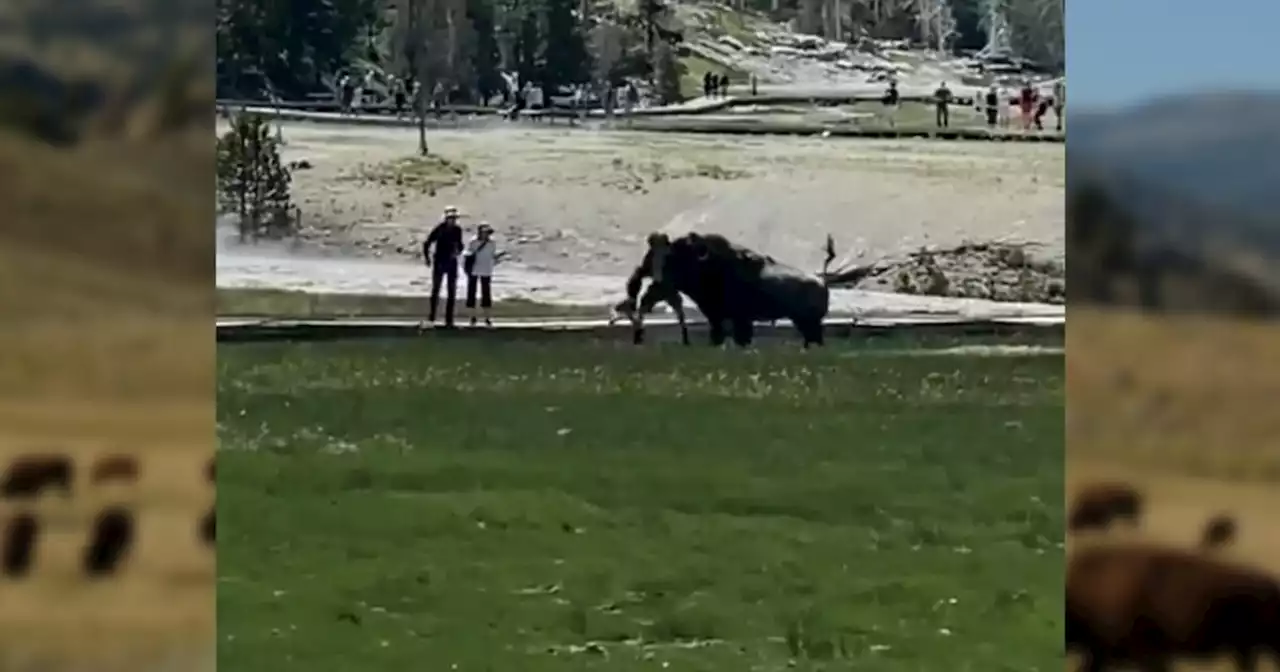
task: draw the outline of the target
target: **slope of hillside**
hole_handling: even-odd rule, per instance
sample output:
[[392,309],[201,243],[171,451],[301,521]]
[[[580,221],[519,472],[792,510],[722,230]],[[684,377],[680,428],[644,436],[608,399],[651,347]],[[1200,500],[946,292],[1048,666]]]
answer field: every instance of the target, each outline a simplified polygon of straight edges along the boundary
[[[1218,309],[1271,314],[1280,306],[1280,217],[1275,216],[1280,198],[1280,94],[1236,93],[1172,98],[1117,112],[1078,114],[1073,119],[1067,178],[1071,191],[1068,220],[1069,251],[1075,275],[1114,273],[1134,276],[1146,304],[1193,309]],[[1070,214],[1087,189],[1101,194],[1092,198],[1089,214]],[[1072,282],[1082,293],[1090,282]],[[1110,262],[1097,255],[1109,248]]]
[[684,35],[684,46],[690,53],[690,59],[734,73],[744,82],[749,75],[756,75],[761,93],[785,94],[831,91],[881,91],[889,77],[897,79],[905,95],[928,95],[944,80],[957,94],[972,95],[976,89],[994,83],[1013,84],[1026,76],[1038,81],[1046,77],[1041,73],[1008,73],[1002,78],[981,71],[977,60],[908,47],[904,41],[867,39],[841,42],[796,32],[761,13],[717,3],[679,2],[672,5]]
[[[138,397],[171,399],[207,395],[212,386],[213,340],[207,319],[212,310],[213,241],[207,230],[211,212],[207,186],[196,188],[197,167],[184,174],[181,163],[194,164],[199,153],[182,153],[176,146],[88,145],[72,149],[59,149],[13,134],[0,134],[0,203],[4,203],[4,224],[0,228],[0,348],[10,366],[0,367],[0,399],[18,397],[30,400],[48,395],[119,399]],[[174,176],[167,182],[158,176],[166,172]]]
[[57,257],[78,258],[90,265],[127,274],[146,276],[154,283],[208,286],[213,276],[213,242],[204,223],[212,220],[212,205],[208,190],[213,181],[211,147],[207,140],[187,145],[181,140],[163,143],[97,142],[74,149],[56,149],[24,136],[0,133],[0,195],[5,211],[5,224],[0,229],[0,245],[47,251]]
[[[1229,209],[1242,215],[1273,216],[1280,203],[1280,93],[1243,93],[1192,95],[1159,100],[1119,112],[1094,112],[1073,114],[1069,171],[1075,163],[1095,170],[1099,167],[1157,187],[1173,190],[1208,206]],[[1280,252],[1280,227],[1276,227],[1276,246]]]

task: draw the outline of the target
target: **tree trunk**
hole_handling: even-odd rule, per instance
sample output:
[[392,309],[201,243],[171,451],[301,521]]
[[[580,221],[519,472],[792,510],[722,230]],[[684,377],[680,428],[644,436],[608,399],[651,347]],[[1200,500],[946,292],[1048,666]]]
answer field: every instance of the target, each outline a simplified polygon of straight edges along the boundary
[[[429,150],[426,137],[425,116],[426,112],[424,103],[425,101],[425,96],[419,96],[417,120],[419,148],[420,155],[425,156],[429,155]],[[423,86],[420,82],[419,87]]]

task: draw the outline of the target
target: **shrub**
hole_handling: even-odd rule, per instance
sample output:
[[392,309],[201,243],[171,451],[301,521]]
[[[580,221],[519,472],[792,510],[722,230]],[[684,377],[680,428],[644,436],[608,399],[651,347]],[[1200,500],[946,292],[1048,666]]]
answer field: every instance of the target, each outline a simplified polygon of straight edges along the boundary
[[290,195],[291,174],[280,159],[277,139],[272,132],[270,122],[260,115],[240,114],[232,117],[230,129],[219,138],[217,149],[217,188],[220,211],[237,214],[240,241],[285,237],[294,233],[296,226]]

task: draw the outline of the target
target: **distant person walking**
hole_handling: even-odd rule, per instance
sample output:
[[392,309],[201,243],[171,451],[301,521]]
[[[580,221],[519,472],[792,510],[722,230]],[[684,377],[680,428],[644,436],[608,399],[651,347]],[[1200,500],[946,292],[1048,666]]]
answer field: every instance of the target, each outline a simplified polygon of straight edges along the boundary
[[492,279],[495,267],[502,255],[497,249],[492,237],[493,229],[486,223],[482,222],[478,227],[476,236],[468,242],[463,259],[463,269],[467,276],[467,283],[465,305],[470,314],[470,326],[477,326],[477,292],[479,295],[479,311],[484,321],[485,326],[492,326],[491,316],[492,300]]
[[625,112],[629,118],[639,102],[639,92],[633,82],[628,82],[626,86],[625,97]]
[[350,114],[354,89],[354,85],[349,76],[344,73],[339,79],[338,83],[340,102],[340,109],[343,114]]
[[722,97],[727,97],[729,93],[730,83],[729,74],[725,73],[720,76],[717,87],[719,95]]
[[750,88],[751,96],[754,97],[758,96],[758,78],[753,72],[750,76]]
[[889,116],[889,120],[890,126],[895,126],[896,116],[900,102],[900,94],[895,80],[890,80],[888,87],[882,99],[884,105],[887,109]]
[[404,81],[400,79],[396,79],[393,83],[393,100],[395,113],[397,117],[402,117],[404,113],[408,94]]
[[358,114],[362,108],[365,89],[363,85],[363,77],[353,82],[353,93],[351,101],[352,114]]
[[952,101],[952,93],[945,82],[942,82],[934,94],[935,100],[935,118],[936,126],[940,128],[945,128],[949,127],[949,106]]
[[1036,93],[1029,80],[1025,80],[1022,89],[1021,87],[1019,98],[1019,107],[1021,115],[1021,122],[1023,130],[1029,130],[1032,122],[1032,114],[1036,99]]
[[1044,130],[1043,125],[1043,118],[1052,105],[1052,98],[1046,97],[1042,97],[1037,104],[1033,120],[1036,129],[1041,131]]
[[704,97],[710,98],[715,95],[716,82],[711,72],[708,71],[704,73],[703,80]]
[[1000,94],[996,86],[992,85],[985,94],[985,115],[987,124],[989,128],[996,128],[998,121],[1001,102],[1000,98]]
[[447,283],[446,287],[445,328],[454,327],[454,315],[456,299],[459,255],[463,252],[463,232],[458,220],[458,209],[453,206],[447,206],[441,221],[432,229],[423,245],[423,253],[425,264],[432,269],[432,278],[428,321],[433,324],[436,322],[437,310],[442,282]]
[[1053,85],[1053,107],[1055,112],[1056,124],[1056,131],[1063,131],[1065,101],[1066,94],[1065,89],[1065,79],[1060,79]]

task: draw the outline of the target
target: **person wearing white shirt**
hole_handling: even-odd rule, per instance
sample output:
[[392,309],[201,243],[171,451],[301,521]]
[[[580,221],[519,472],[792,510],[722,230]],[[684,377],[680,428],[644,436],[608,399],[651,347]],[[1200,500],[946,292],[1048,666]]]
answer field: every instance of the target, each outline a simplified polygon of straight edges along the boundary
[[494,230],[486,223],[481,223],[474,238],[468,242],[464,254],[463,268],[467,276],[467,284],[465,300],[465,307],[471,311],[470,325],[477,325],[477,289],[479,292],[479,307],[486,326],[492,326],[490,311],[492,306],[492,278],[495,266],[502,255],[497,250],[492,235]]

